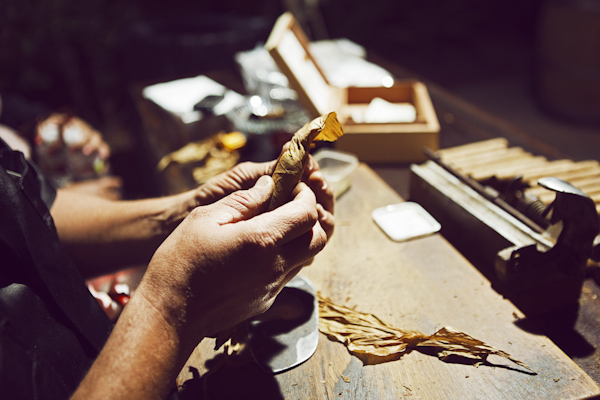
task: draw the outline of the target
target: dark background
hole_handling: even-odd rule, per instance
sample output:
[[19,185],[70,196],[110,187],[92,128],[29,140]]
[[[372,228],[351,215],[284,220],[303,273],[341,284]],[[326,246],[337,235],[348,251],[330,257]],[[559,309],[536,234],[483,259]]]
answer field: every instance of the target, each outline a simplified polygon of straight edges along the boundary
[[[490,113],[557,146],[570,146],[575,158],[598,158],[600,103],[600,8],[598,0],[395,0],[321,0],[316,8],[297,6],[302,2],[291,0],[259,0],[250,2],[238,0],[171,1],[101,0],[2,0],[0,7],[0,92],[18,94],[53,109],[70,110],[86,119],[102,131],[117,153],[135,146],[135,132],[141,129],[131,98],[131,87],[137,84],[197,75],[219,68],[234,68],[233,53],[251,48],[259,41],[265,40],[277,16],[292,6],[311,40],[346,37],[366,47],[368,51],[413,71],[417,77],[436,84],[473,103]],[[563,143],[566,137],[581,132],[577,140]],[[562,87],[575,88],[567,92],[555,92]],[[549,70],[559,73],[547,78]]]
[[[215,54],[202,54],[197,66],[172,58],[170,69],[155,67],[152,73],[140,70],[141,46],[150,46],[152,39],[175,45],[177,41],[187,41],[191,52],[202,51],[211,30],[219,36],[221,27],[209,26],[216,16],[258,16],[264,19],[267,29],[259,33],[258,38],[266,37],[273,21],[286,7],[275,1],[244,1],[230,0],[193,2],[177,1],[91,0],[3,0],[0,10],[0,88],[19,93],[53,107],[69,107],[97,124],[103,124],[121,109],[125,86],[132,81],[149,78],[166,79],[199,71],[205,67],[201,59],[215,58]],[[502,54],[489,54],[489,44],[500,42],[505,46],[533,46],[540,1],[496,0],[489,1],[461,0],[452,1],[428,0],[386,1],[322,0],[320,9],[324,30],[305,23],[305,30],[312,39],[347,37],[426,76],[430,75],[443,83],[491,72],[478,67],[484,57],[492,61],[487,68],[501,69],[527,66],[530,60],[505,58]],[[235,27],[229,27],[222,23],[222,29],[236,28],[245,35],[257,33],[242,23]],[[152,32],[139,33],[139,27],[154,28]]]

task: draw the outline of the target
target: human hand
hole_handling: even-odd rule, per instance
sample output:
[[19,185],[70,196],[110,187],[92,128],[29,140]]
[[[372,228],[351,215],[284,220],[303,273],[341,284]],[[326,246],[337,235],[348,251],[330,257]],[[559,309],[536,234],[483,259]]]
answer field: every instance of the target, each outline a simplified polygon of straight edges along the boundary
[[308,185],[316,196],[317,206],[319,213],[319,222],[330,238],[333,233],[334,227],[334,216],[335,197],[332,185],[329,184],[322,174],[317,163],[311,155],[309,159],[303,175],[302,181]]
[[[101,134],[86,122],[80,118],[61,113],[54,113],[38,123],[35,141],[38,145],[44,140],[64,142],[71,151],[80,150],[84,155],[88,156],[96,153],[101,159],[105,160],[109,158],[110,154],[110,147],[104,140]],[[56,133],[60,135],[61,139],[53,138]]]
[[155,254],[137,294],[147,297],[163,314],[165,319],[179,330],[180,334],[188,339],[188,346],[195,346],[202,337],[211,336],[268,309],[284,285],[298,273],[302,266],[323,248],[328,239],[328,232],[320,225],[316,197],[306,184],[300,183],[295,191],[293,200],[270,212],[264,212],[273,189],[273,179],[265,175],[250,190],[238,191],[213,204],[196,208],[163,243]]
[[[275,167],[276,160],[271,162],[259,163],[246,162],[239,164],[234,168],[211,179],[201,186],[196,189],[198,201],[195,204],[202,205],[210,204],[235,191],[252,187],[262,175],[271,175]],[[323,227],[327,232],[330,237],[333,230],[334,195],[332,186],[326,181],[319,169],[318,163],[314,159],[310,155],[302,179],[310,188],[314,192],[317,199],[320,221]],[[283,148],[282,153],[286,151],[289,146],[289,141]]]
[[262,163],[246,162],[238,164],[233,168],[210,179],[205,183],[196,189],[198,201],[198,205],[208,205],[238,190],[245,190],[251,188],[262,175],[270,175],[273,171],[275,161]]
[[[333,229],[333,193],[317,172],[316,165],[308,165],[304,180],[295,189],[291,200],[272,211],[265,212],[273,190],[273,180],[268,174],[258,179],[264,172],[261,166],[248,164],[214,181],[215,189],[204,192],[212,195],[210,204],[196,207],[161,244],[151,261],[141,283],[123,311],[107,343],[73,398],[117,398],[125,393],[145,398],[164,398],[172,382],[201,338],[214,336],[239,323],[267,310],[283,287],[324,247]],[[254,181],[255,185],[247,190],[238,190],[218,201],[218,197]],[[195,197],[193,193],[186,192],[175,197]]]

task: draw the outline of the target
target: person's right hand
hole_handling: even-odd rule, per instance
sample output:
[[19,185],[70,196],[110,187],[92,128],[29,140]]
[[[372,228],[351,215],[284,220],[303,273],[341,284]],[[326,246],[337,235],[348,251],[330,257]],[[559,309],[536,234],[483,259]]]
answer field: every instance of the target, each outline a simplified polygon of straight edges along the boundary
[[[333,216],[317,203],[318,196],[329,197],[326,184],[313,168],[309,168],[307,183],[300,183],[295,189],[292,200],[272,211],[265,212],[273,190],[273,180],[268,174],[261,177],[252,188],[236,191],[207,205],[198,206],[176,227],[155,252],[142,281],[120,316],[105,346],[76,392],[73,398],[121,398],[130,397],[154,399],[165,398],[171,384],[198,343],[205,337],[212,337],[243,321],[267,310],[287,282],[324,247],[333,228]],[[161,215],[148,214],[161,221]],[[144,230],[144,218],[139,229]],[[315,195],[315,189],[322,194]]]
[[236,192],[213,204],[196,208],[159,247],[136,294],[145,296],[181,334],[188,346],[196,346],[201,337],[212,336],[242,321],[267,310],[286,283],[296,275],[304,264],[318,253],[326,244],[328,235],[319,222],[319,213],[315,196],[306,184],[300,183],[295,191],[293,200],[270,212],[264,212],[273,189],[273,179],[264,175],[253,188]]

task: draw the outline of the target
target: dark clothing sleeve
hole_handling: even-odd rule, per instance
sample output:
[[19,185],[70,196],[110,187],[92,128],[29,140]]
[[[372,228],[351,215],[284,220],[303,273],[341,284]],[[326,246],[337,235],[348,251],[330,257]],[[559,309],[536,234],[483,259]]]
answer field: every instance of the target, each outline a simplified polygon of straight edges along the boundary
[[69,397],[77,387],[104,344],[112,328],[112,324],[89,292],[82,277],[61,246],[49,209],[55,197],[55,191],[43,178],[32,164],[27,162],[21,153],[12,151],[0,139],[0,393],[12,399],[64,399]]
[[[28,162],[21,153],[13,151],[0,138],[0,399],[68,399],[76,389],[102,348],[111,331],[113,325],[86,287],[84,279],[62,248],[49,210],[57,194],[38,171],[34,164]],[[179,399],[175,385],[167,398],[171,400]]]

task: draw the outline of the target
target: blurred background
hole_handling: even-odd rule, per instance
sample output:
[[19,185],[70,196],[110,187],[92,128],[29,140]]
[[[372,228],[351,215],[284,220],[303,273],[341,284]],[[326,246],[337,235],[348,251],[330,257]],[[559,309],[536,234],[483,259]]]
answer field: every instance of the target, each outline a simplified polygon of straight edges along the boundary
[[[566,146],[579,159],[600,158],[600,0],[456,0],[451,2],[439,0],[259,0],[251,2],[236,0],[172,1],[106,0],[3,0],[0,6],[0,90],[53,109],[69,110],[83,118],[102,132],[113,149],[115,168],[119,168],[120,158],[130,160],[141,156],[135,150],[142,126],[131,97],[133,86],[198,75],[209,71],[235,69],[234,52],[250,49],[266,39],[276,18],[286,10],[292,10],[311,40],[347,38],[365,47],[369,54],[375,54],[412,72],[417,77],[437,85],[474,104],[492,115],[557,146]],[[136,171],[120,171],[142,193],[152,182],[145,182],[143,168]]]

